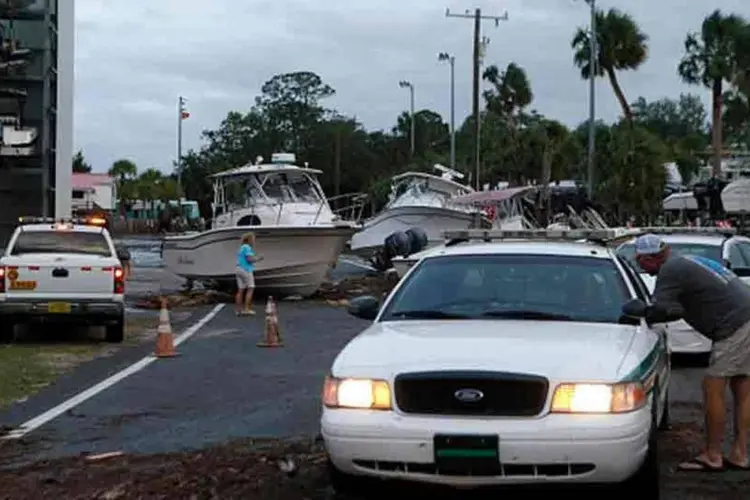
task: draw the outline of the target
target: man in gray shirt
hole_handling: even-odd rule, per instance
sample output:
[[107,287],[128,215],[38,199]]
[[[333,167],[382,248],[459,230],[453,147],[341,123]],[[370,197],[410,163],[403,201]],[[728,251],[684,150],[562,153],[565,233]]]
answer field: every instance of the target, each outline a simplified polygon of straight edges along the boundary
[[[731,271],[718,262],[699,256],[671,256],[668,246],[657,235],[647,234],[639,237],[635,242],[636,260],[643,270],[656,276],[653,303],[646,311],[645,318],[649,324],[672,321],[682,318],[698,332],[713,341],[710,363],[703,381],[704,404],[706,421],[706,446],[703,453],[689,461],[680,464],[679,469],[687,471],[720,471],[728,468],[748,470],[747,436],[750,425],[750,288]],[[726,416],[724,396],[727,383],[731,389],[734,401],[734,417],[735,439],[728,456],[723,458],[722,445]]]

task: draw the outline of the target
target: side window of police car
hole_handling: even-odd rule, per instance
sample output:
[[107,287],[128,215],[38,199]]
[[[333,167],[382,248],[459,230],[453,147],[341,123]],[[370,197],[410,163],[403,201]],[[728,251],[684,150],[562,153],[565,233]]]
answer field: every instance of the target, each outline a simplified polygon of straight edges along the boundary
[[645,285],[629,263],[621,257],[617,257],[619,263],[624,269],[628,279],[632,284],[638,298],[648,304],[651,300],[651,295]]
[[[746,262],[750,263],[750,242],[743,241],[739,241],[735,243],[735,245],[739,252],[743,257]],[[749,268],[750,264],[747,264]]]
[[732,268],[743,268],[750,267],[750,261],[748,261],[740,248],[741,242],[729,242],[727,250],[727,260],[729,264]]

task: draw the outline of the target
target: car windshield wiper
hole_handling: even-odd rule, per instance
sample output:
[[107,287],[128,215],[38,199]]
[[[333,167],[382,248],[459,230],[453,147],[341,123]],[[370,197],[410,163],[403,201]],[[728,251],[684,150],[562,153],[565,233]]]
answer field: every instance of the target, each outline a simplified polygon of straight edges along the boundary
[[415,319],[469,319],[472,317],[464,314],[452,313],[437,310],[408,310],[395,312],[390,314],[391,317],[397,317]]
[[531,310],[500,310],[496,311],[488,311],[482,314],[482,316],[486,317],[508,319],[533,320],[569,321],[575,321],[572,317],[567,315]]

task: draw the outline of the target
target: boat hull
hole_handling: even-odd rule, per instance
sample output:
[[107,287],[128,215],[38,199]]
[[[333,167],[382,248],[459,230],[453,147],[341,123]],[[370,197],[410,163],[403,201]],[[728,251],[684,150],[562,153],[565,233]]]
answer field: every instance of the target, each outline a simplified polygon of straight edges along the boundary
[[370,253],[374,250],[383,246],[385,238],[397,231],[402,232],[414,227],[421,228],[427,236],[429,247],[445,242],[443,235],[444,231],[468,229],[476,222],[476,215],[469,212],[464,212],[448,208],[424,206],[401,206],[384,211],[366,222],[361,230],[351,238],[350,248],[353,253],[361,255]]
[[215,229],[195,234],[165,237],[163,245],[163,259],[165,267],[179,276],[196,281],[211,281],[226,287],[235,288],[235,271],[237,263],[237,253],[242,235],[251,231],[256,235],[255,253],[264,258],[256,264],[255,277],[256,289],[260,293],[282,297],[296,295],[308,297],[314,294],[327,277],[329,271],[335,264],[346,243],[356,231],[357,227],[353,225],[318,225],[314,226],[283,226],[251,227],[245,226]]
[[728,213],[745,213],[750,211],[750,179],[738,179],[725,187],[720,195],[724,211]]

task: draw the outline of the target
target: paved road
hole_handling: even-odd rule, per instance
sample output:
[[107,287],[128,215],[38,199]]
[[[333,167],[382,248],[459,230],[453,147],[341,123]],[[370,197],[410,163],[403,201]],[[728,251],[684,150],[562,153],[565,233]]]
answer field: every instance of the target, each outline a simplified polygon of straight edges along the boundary
[[[166,452],[202,446],[236,437],[275,437],[314,436],[318,433],[319,395],[322,380],[339,349],[365,326],[365,322],[348,316],[343,309],[313,303],[280,303],[280,320],[286,347],[279,349],[262,349],[255,346],[263,332],[263,317],[237,318],[228,306],[193,337],[179,347],[180,357],[173,359],[159,360],[36,430],[18,442],[0,443],[0,457],[13,455],[14,462],[84,453],[99,453],[119,450],[142,453]],[[45,411],[142,357],[152,346],[124,350],[114,358],[98,360],[84,366],[28,401],[0,414],[0,425],[15,426]],[[699,369],[678,369],[674,373],[671,395],[674,421],[695,421],[700,409]],[[181,320],[184,325],[206,313],[205,309]]]
[[[39,459],[82,453],[98,453],[118,450],[143,453],[171,451],[200,446],[234,437],[315,435],[318,431],[319,397],[322,380],[336,354],[345,343],[363,328],[364,322],[348,316],[343,310],[324,305],[307,303],[283,303],[279,305],[280,322],[286,347],[279,349],[263,349],[255,347],[263,332],[263,317],[237,318],[228,306],[193,337],[178,347],[180,357],[157,361],[23,438],[22,443],[12,442],[5,446],[16,460]],[[0,414],[0,425],[16,425],[62,401],[74,393],[73,386],[81,390],[107,376],[100,367],[101,377],[95,377],[94,368],[87,365],[54,388],[5,414]],[[108,368],[110,373],[122,368],[124,362]]]

